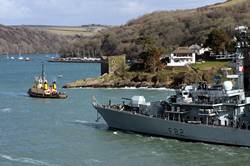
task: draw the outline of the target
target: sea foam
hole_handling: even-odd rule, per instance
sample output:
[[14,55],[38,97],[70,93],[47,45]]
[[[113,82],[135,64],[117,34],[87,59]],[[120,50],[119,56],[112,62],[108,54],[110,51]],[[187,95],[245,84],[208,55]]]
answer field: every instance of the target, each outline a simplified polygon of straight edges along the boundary
[[12,109],[10,108],[2,108],[1,107],[0,112],[7,113],[11,112]]
[[3,159],[15,162],[30,164],[42,166],[57,166],[59,165],[50,164],[46,162],[37,160],[30,158],[22,158],[24,157],[18,158],[14,158],[8,155],[0,154],[0,157]]

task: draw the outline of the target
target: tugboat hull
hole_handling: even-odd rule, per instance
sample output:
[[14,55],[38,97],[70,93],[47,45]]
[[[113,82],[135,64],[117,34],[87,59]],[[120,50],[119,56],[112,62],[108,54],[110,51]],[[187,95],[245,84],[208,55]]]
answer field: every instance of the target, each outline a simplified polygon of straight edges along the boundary
[[31,91],[33,90],[29,89],[27,93],[28,93],[30,97],[39,98],[43,98],[58,99],[66,99],[67,97],[68,96],[62,93],[47,94],[41,93],[36,93]]
[[238,146],[245,146],[250,147],[250,130],[236,128],[226,127],[222,127],[209,125],[193,124],[188,124],[188,123],[169,120],[162,119],[134,113],[120,110],[116,110],[109,108],[105,108],[101,106],[94,104],[94,108],[99,112],[110,128],[113,128],[123,130],[130,131],[152,135],[162,136],[167,137],[183,140],[195,141],[219,144]]

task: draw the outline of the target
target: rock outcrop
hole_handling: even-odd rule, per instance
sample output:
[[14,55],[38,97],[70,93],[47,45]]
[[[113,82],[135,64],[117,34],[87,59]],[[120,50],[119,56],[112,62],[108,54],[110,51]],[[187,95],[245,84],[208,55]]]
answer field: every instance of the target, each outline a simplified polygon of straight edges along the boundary
[[122,74],[105,74],[99,77],[95,78],[91,78],[80,80],[70,83],[65,84],[63,87],[66,88],[83,88],[87,87],[100,88],[110,88],[131,87],[138,87],[159,88],[163,87],[168,88],[178,88],[184,84],[189,84],[196,83],[200,81],[205,81],[211,84],[212,80],[212,76],[221,71],[216,69],[212,69],[204,71],[196,71],[191,68],[186,67],[186,71],[174,71],[166,70],[159,72],[155,73],[133,72],[126,72]]

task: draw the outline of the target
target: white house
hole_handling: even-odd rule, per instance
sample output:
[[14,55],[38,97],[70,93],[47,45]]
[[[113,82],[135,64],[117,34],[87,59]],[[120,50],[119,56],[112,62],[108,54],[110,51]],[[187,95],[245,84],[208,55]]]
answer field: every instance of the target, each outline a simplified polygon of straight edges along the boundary
[[201,55],[208,51],[211,51],[211,49],[207,47],[208,48],[205,48],[201,46],[197,45],[199,44],[196,44],[192,45],[188,48],[191,50],[197,54],[197,55]]
[[195,59],[196,59],[195,55],[196,56],[195,52],[190,49],[187,47],[180,47],[178,48],[170,55],[169,60],[171,62],[167,63],[167,66],[185,66],[189,64],[192,64],[196,62]]

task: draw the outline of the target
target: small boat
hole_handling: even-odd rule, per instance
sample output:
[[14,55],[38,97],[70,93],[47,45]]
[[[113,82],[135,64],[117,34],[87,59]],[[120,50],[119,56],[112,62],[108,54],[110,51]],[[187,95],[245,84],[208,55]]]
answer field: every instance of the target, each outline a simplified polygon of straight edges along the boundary
[[30,97],[41,98],[61,99],[66,99],[68,96],[65,94],[61,92],[58,92],[57,88],[56,90],[56,85],[54,81],[51,87],[48,86],[48,82],[45,77],[44,69],[44,65],[42,65],[42,72],[40,76],[36,77],[36,78],[33,85],[28,91],[27,93],[28,93]]
[[56,77],[61,78],[64,76],[61,74],[60,74]]
[[32,60],[28,57],[27,57],[23,60],[27,61],[31,61]]
[[19,55],[18,60],[24,60],[24,59],[21,55],[20,57]]
[[28,91],[28,93],[30,97],[41,98],[45,98],[60,99],[66,99],[67,97],[67,95],[65,94],[60,92],[56,93],[51,93],[47,94],[43,93],[39,93],[32,90],[32,89],[31,87]]

